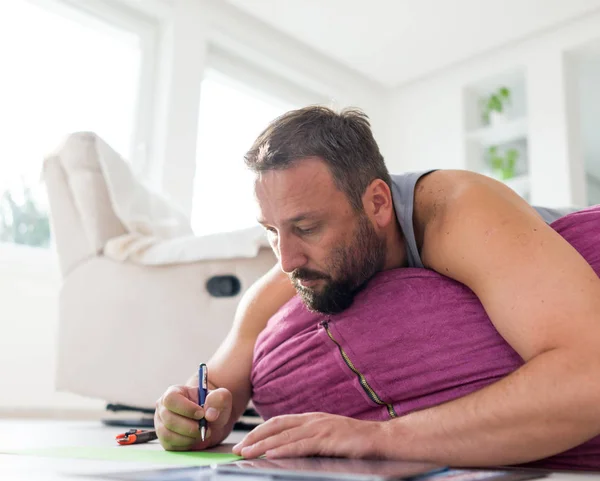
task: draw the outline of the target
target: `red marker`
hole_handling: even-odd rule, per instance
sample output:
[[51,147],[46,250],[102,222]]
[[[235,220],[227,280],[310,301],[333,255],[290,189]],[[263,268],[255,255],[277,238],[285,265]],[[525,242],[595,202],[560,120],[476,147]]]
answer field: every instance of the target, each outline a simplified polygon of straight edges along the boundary
[[117,435],[116,438],[117,442],[121,445],[139,444],[149,442],[157,439],[157,435],[155,430],[146,430],[148,431],[141,430],[131,429],[127,432],[122,434]]

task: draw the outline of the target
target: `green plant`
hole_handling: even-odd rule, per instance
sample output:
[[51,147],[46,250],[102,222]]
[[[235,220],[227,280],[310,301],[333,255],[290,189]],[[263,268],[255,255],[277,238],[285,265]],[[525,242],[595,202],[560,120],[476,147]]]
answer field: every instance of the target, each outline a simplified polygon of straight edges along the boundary
[[493,146],[488,149],[488,156],[490,165],[495,176],[502,180],[506,180],[515,176],[515,169],[517,161],[519,157],[519,151],[513,148],[506,150],[503,154],[499,152],[498,146]]
[[0,241],[40,247],[47,247],[50,243],[50,220],[47,212],[38,205],[30,188],[24,185],[22,193],[22,199],[17,200],[15,195],[10,190],[6,190],[0,198]]
[[511,93],[509,88],[505,87],[500,87],[498,90],[485,99],[483,109],[483,115],[486,123],[490,123],[490,114],[495,111],[495,112],[502,113],[504,110],[505,105],[510,103],[510,97]]

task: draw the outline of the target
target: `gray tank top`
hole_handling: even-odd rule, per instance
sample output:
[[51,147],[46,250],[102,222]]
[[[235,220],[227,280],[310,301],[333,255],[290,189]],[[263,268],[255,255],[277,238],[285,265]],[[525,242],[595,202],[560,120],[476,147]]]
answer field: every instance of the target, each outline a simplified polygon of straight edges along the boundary
[[[392,193],[393,201],[396,213],[406,244],[408,267],[414,267],[423,268],[424,266],[421,259],[415,236],[413,219],[414,201],[414,195],[415,187],[419,179],[436,170],[427,170],[429,171],[412,172],[396,175],[391,175],[392,183]],[[533,206],[546,222],[550,223],[567,214],[576,210],[572,208],[562,209],[557,209]]]

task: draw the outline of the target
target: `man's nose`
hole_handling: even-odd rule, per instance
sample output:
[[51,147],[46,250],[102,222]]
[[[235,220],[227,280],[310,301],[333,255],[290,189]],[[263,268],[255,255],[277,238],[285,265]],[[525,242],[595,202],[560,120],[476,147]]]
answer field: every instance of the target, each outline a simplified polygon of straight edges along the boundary
[[284,272],[290,274],[295,270],[305,265],[307,261],[307,257],[302,251],[297,242],[289,238],[279,237],[278,244],[278,248],[279,260],[281,268]]

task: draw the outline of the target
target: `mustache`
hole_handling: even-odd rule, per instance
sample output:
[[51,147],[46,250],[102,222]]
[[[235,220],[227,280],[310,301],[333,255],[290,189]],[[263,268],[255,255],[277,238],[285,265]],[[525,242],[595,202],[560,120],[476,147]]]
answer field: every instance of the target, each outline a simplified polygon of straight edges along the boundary
[[326,275],[317,271],[315,271],[308,269],[300,268],[294,271],[293,271],[290,277],[293,281],[299,281],[303,280],[306,281],[322,279],[329,279],[329,276]]

